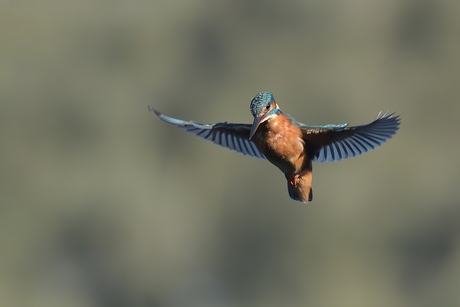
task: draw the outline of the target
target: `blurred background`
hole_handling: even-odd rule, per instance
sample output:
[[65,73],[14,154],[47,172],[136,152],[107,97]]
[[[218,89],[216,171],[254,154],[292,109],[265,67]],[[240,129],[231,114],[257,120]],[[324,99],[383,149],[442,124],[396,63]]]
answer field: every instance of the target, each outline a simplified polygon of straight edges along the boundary
[[[8,306],[354,306],[457,306],[460,299],[460,178],[458,120],[460,113],[460,2],[443,0],[337,1],[200,1],[51,1],[39,1],[3,1],[0,22],[0,306]],[[264,90],[272,91],[283,111],[308,124],[348,123],[355,125],[371,122],[380,110],[391,110],[402,116],[402,127],[395,137],[380,148],[362,156],[337,163],[314,165],[314,201],[307,205],[289,200],[283,173],[265,161],[250,158],[209,143],[156,119],[147,109],[148,104],[171,116],[206,123],[222,121],[252,123],[249,104],[252,97]]]

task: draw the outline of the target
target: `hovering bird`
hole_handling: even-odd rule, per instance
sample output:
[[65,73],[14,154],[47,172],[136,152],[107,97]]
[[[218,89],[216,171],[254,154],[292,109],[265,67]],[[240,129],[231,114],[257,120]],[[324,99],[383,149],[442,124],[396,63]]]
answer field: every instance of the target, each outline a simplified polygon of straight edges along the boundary
[[271,92],[265,91],[255,96],[250,102],[250,111],[254,118],[252,125],[245,124],[221,122],[213,124],[204,124],[176,119],[163,114],[149,106],[150,111],[163,121],[175,125],[179,128],[222,146],[246,155],[267,160],[276,166],[284,173],[287,183],[289,196],[294,200],[306,203],[312,201],[312,162],[332,162],[357,156],[378,147],[392,137],[399,128],[400,122],[399,116],[380,112],[375,120],[369,124],[351,127],[347,124],[316,126],[311,126],[298,122],[291,116],[281,111]]

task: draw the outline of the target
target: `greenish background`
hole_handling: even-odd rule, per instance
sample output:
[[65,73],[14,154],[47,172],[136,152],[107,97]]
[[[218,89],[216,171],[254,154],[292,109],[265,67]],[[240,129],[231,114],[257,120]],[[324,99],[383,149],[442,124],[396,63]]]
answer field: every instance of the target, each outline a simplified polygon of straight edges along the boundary
[[[333,1],[141,1],[1,1],[0,23],[0,306],[318,306],[339,307],[457,306],[460,299],[460,149],[458,121],[460,113],[460,2],[447,0]],[[240,155],[192,136],[154,118],[146,109],[149,104],[174,117],[212,123],[222,121],[251,123],[249,100],[260,91],[272,90],[282,110],[307,124],[348,123],[355,125],[371,122],[380,110],[390,109],[402,115],[402,127],[395,137],[380,148],[362,156],[337,163],[314,165],[314,202],[306,205],[289,200],[283,174],[268,162]]]

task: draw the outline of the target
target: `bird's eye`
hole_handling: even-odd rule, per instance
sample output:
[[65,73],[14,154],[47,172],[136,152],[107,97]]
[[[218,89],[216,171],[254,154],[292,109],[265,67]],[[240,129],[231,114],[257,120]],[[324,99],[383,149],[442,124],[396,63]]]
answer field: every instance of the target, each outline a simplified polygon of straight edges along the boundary
[[266,107],[266,110],[269,110],[270,109],[270,105],[269,103]]

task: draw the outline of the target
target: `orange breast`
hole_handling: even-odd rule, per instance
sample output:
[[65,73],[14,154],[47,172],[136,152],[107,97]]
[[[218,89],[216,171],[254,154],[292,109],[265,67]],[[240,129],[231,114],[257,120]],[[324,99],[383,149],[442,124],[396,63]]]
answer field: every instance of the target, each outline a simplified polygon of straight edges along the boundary
[[305,144],[302,138],[302,133],[299,127],[295,126],[288,117],[283,114],[279,114],[279,115],[261,124],[258,129],[253,138],[253,140],[261,152],[266,156],[268,160],[280,169],[284,173],[298,174],[302,170],[305,160],[308,159],[306,150],[305,149]]

